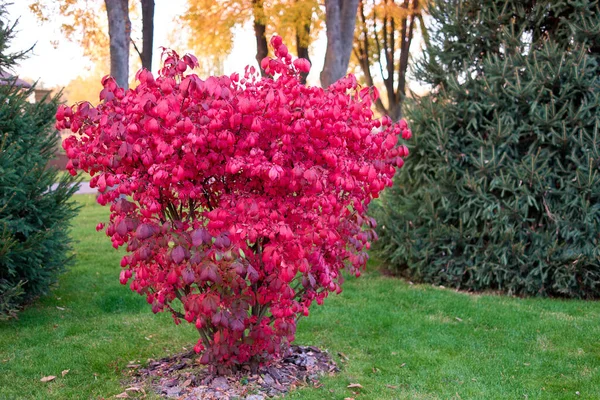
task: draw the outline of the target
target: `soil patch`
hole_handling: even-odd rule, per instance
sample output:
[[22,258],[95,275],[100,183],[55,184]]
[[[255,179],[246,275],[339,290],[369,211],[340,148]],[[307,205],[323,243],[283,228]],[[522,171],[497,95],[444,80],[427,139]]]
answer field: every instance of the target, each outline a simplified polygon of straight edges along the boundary
[[336,374],[339,370],[329,353],[312,346],[299,346],[295,345],[290,347],[282,359],[260,369],[258,374],[251,374],[247,370],[228,376],[218,376],[210,373],[206,367],[199,364],[196,355],[193,351],[174,355],[155,361],[151,360],[145,368],[135,364],[127,365],[131,370],[132,379],[128,383],[129,388],[121,395],[134,397],[142,392],[142,388],[150,389],[162,397],[186,400],[260,400],[283,395],[289,391],[302,386],[318,386],[320,376]]

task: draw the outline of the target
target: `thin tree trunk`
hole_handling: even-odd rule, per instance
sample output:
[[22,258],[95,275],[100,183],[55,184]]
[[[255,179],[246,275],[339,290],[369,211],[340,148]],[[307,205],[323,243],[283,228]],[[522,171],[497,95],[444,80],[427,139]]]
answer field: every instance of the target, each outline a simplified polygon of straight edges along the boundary
[[129,18],[128,5],[128,0],[105,0],[109,27],[110,49],[110,73],[120,87],[128,88],[129,70],[129,48],[131,32],[131,23]]
[[[298,22],[296,26],[296,33],[295,37],[296,41],[296,51],[298,58],[304,58],[310,62],[309,54],[308,50],[308,46],[310,42],[310,34],[312,19],[312,14],[313,10],[311,9],[309,15],[302,15],[301,20],[303,22]],[[300,73],[301,80],[302,84],[306,84],[308,73]],[[296,5],[300,0],[295,0]]]
[[398,71],[399,75],[397,85],[397,98],[398,108],[400,111],[395,120],[401,119],[402,115],[401,110],[406,94],[406,74],[407,74],[411,43],[413,38],[415,22],[415,16],[411,15],[410,21],[406,38],[403,37],[402,49],[400,58]]
[[327,45],[324,65],[320,76],[322,86],[327,87],[342,77],[346,74],[354,40],[354,33],[358,4],[358,0],[325,0],[326,16]]
[[141,56],[142,67],[148,70],[152,70],[153,44],[154,20],[155,0],[141,0],[142,12],[142,34],[143,46]]
[[395,103],[389,107],[388,106],[388,111],[386,114],[394,121],[399,121],[402,117],[402,105],[403,101],[398,101],[400,102]]
[[[310,62],[309,54],[308,49],[308,45],[304,46],[302,43],[301,37],[296,33],[297,55],[300,58],[304,58]],[[301,80],[302,84],[306,84],[308,73],[303,72],[299,75],[301,75]],[[308,36],[310,33],[310,24],[306,24],[303,26],[304,34]]]
[[266,75],[264,71],[260,67],[261,62],[268,54],[268,43],[266,37],[266,27],[264,21],[264,17],[263,0],[252,0],[253,8],[254,24],[254,28],[257,47],[256,59],[259,65],[262,77]]
[[[370,70],[371,56],[368,33],[368,29],[364,6],[364,0],[360,0],[358,10],[359,20],[358,18],[360,32],[355,41],[355,54],[360,63],[360,66],[365,76],[367,85],[371,87],[375,86],[372,74]],[[388,111],[383,104],[381,97],[378,97],[375,102],[376,109],[383,114],[388,114]],[[374,22],[373,29],[374,31],[377,25]]]
[[[370,69],[373,59],[372,54],[384,55],[378,61],[387,96],[387,108],[379,98],[375,103],[377,110],[395,120],[402,118],[402,107],[405,97],[407,82],[406,77],[410,53],[410,48],[417,22],[421,20],[421,9],[419,0],[404,0],[397,6],[407,10],[399,20],[392,14],[387,13],[388,8],[384,7],[384,14],[379,17],[373,9],[372,20],[372,27],[370,31],[364,9],[365,0],[361,0],[358,15],[358,21],[361,32],[357,37],[354,47],[356,56],[359,60],[368,85],[372,86],[374,81]],[[376,47],[372,53],[369,48],[370,43],[369,38],[371,33]],[[385,6],[396,2],[393,0],[381,0]],[[378,20],[381,20],[381,29],[379,29]]]

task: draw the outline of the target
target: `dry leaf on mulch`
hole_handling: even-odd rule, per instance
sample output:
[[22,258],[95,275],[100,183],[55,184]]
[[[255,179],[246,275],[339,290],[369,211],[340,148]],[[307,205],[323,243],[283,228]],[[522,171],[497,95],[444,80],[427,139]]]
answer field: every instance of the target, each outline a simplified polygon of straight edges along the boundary
[[179,354],[159,360],[151,360],[145,368],[130,369],[128,372],[132,379],[129,383],[139,387],[145,386],[150,387],[158,394],[169,398],[176,398],[184,400],[201,399],[225,399],[234,398],[250,400],[262,400],[268,397],[281,396],[299,386],[318,386],[318,380],[322,375],[335,373],[339,371],[335,363],[327,352],[311,346],[291,346],[282,359],[268,366],[262,367],[257,374],[250,374],[248,370],[228,376],[219,376],[209,373],[207,368],[197,363],[197,358],[194,352],[188,352]]

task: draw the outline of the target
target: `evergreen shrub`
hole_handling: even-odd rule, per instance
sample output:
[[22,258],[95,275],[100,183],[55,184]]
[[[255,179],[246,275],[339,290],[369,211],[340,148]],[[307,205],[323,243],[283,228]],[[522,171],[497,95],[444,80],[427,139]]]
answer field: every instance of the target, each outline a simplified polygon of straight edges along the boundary
[[[49,160],[53,157],[57,148],[58,136],[53,127],[55,114],[58,104],[58,96],[33,105],[28,100],[35,88],[24,89],[16,86],[14,80],[10,80],[0,87],[0,319],[14,316],[21,305],[47,292],[51,284],[55,282],[59,273],[64,270],[70,259],[69,221],[76,214],[76,208],[70,197],[76,190],[73,178],[65,174],[54,190],[50,188],[59,178],[56,170],[46,168]],[[14,36],[15,25],[6,23],[6,9],[0,5],[0,70],[9,72],[27,52],[7,53],[8,44]]]
[[412,279],[469,290],[497,289],[512,294],[594,298],[600,295],[600,8],[599,1],[585,0],[562,1],[502,0],[433,0],[431,6],[431,44],[416,69],[418,79],[431,86],[431,93],[408,104],[406,114],[414,133],[410,160],[396,179],[396,186],[383,197],[380,221],[380,253],[390,267]]

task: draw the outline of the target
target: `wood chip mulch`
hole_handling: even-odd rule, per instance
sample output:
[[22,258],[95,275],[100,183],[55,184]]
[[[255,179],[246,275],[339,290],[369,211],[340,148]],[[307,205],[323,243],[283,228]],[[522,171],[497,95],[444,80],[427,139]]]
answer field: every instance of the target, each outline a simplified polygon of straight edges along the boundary
[[319,376],[332,375],[340,371],[329,353],[312,346],[293,346],[289,349],[281,360],[260,368],[259,373],[254,375],[245,370],[229,376],[219,376],[209,373],[208,368],[197,363],[196,353],[192,352],[183,353],[157,360],[150,360],[147,366],[142,368],[139,364],[129,364],[131,380],[126,383],[129,387],[120,398],[135,398],[150,389],[162,397],[183,400],[262,400],[273,397],[279,397],[298,387],[305,386],[319,386]]

